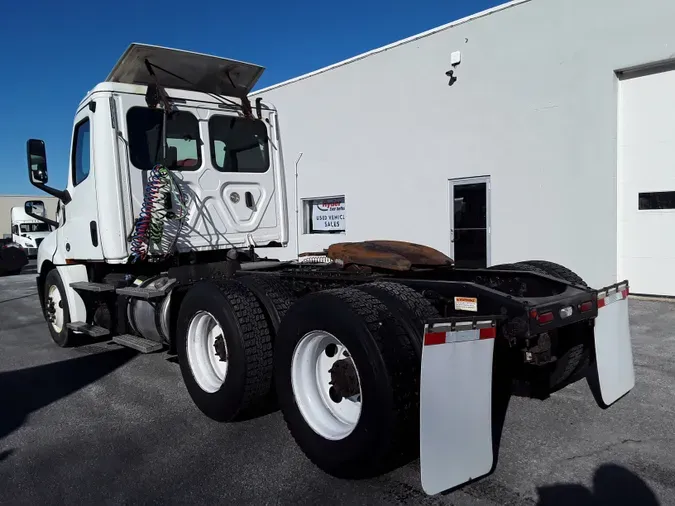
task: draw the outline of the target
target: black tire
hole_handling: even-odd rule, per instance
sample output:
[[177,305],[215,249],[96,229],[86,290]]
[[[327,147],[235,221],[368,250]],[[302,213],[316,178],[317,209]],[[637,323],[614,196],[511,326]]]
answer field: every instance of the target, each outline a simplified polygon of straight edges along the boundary
[[[280,324],[285,315],[297,298],[287,287],[279,277],[274,275],[258,275],[253,274],[242,276],[237,279],[254,294],[263,307],[270,331],[273,347],[276,340],[276,334]],[[276,393],[273,380],[269,391],[266,395],[269,409],[276,409]]]
[[559,264],[553,262],[542,260],[529,260],[525,262],[521,262],[521,264],[527,264],[540,269],[549,275],[563,280],[572,283],[587,287],[587,284],[581,277],[571,270]]
[[[562,352],[557,360],[549,378],[549,388],[554,389],[559,388],[582,373],[590,363],[592,338],[592,329],[584,322],[560,328],[558,332],[558,350]],[[559,264],[543,260],[529,260],[521,263],[539,269],[550,276],[558,278],[568,282],[587,287],[587,283],[577,274],[571,270]]]
[[525,262],[515,262],[517,263],[493,265],[487,269],[494,270],[517,271],[532,272],[542,274],[547,274],[547,272],[543,269]]
[[[229,280],[218,284],[210,282],[200,282],[192,286],[186,294],[181,304],[177,321],[176,350],[184,383],[195,405],[205,414],[214,420],[223,422],[232,420],[242,411],[252,406],[260,400],[269,392],[272,380],[273,357],[270,331],[261,305],[252,293],[237,281]],[[217,321],[223,331],[227,349],[228,371],[220,388],[211,393],[200,387],[192,371],[187,352],[188,329],[195,315],[203,310],[210,313]]]
[[[44,305],[44,315],[52,339],[58,346],[63,348],[73,346],[76,340],[76,336],[67,328],[67,323],[70,323],[70,318],[68,301],[62,279],[57,269],[53,269],[45,276],[44,295],[45,300]],[[63,309],[63,324],[60,332],[57,332],[50,320],[50,301],[49,294],[52,286],[55,286],[59,292],[61,299],[59,306]]]
[[376,282],[358,286],[357,288],[376,297],[387,306],[414,339],[413,344],[416,352],[421,361],[424,327],[424,321],[431,318],[441,317],[436,308],[421,294],[408,286],[393,282]]
[[[371,295],[353,288],[345,288],[313,293],[298,300],[289,311],[280,326],[275,351],[275,382],[281,409],[288,427],[297,444],[309,459],[325,472],[339,478],[361,478],[381,474],[413,458],[418,445],[418,435],[415,431],[419,417],[418,394],[413,386],[420,373],[420,362],[407,331],[383,303]],[[295,398],[291,378],[291,366],[296,346],[305,335],[313,330],[322,330],[333,335],[346,346],[358,371],[363,401],[359,419],[351,433],[342,439],[335,440],[326,439],[313,430],[302,415]]]
[[260,302],[265,310],[271,329],[276,333],[281,321],[296,299],[294,295],[281,280],[278,276],[270,275],[256,275],[253,274],[242,276],[236,279],[242,284],[248,288],[256,297]]

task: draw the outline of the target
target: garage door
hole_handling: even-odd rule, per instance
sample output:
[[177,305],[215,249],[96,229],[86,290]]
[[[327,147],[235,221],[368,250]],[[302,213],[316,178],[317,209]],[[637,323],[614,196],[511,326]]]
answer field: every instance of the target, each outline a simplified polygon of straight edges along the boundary
[[620,279],[629,278],[632,293],[675,296],[675,70],[634,75],[621,80],[619,89],[618,168],[618,273]]

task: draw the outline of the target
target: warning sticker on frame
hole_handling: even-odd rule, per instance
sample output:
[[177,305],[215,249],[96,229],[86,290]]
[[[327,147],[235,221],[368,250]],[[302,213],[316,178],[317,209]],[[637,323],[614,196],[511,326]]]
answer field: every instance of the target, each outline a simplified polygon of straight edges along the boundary
[[471,297],[454,297],[454,304],[455,310],[477,312],[478,310],[478,299]]

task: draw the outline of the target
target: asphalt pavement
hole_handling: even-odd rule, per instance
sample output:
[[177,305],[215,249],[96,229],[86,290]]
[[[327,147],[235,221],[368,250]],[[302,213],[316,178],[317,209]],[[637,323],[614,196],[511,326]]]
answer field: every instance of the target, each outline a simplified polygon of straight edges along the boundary
[[176,361],[165,353],[144,355],[104,342],[64,350],[53,344],[40,311],[32,274],[0,278],[0,504],[195,504],[340,504],[569,505],[573,506],[627,504],[646,506],[675,504],[675,401],[675,303],[630,300],[637,382],[633,392],[605,411],[597,407],[585,381],[573,384],[544,401],[511,397],[501,439],[498,464],[494,473],[447,495],[428,497],[420,490],[418,460],[378,479],[343,481],[329,477],[313,466],[293,443],[278,411],[232,425],[209,421],[193,406],[183,385]]

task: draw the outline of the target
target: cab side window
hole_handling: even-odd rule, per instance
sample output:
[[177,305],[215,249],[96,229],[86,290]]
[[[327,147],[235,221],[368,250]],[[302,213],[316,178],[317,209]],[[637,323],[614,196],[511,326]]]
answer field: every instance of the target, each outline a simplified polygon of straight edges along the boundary
[[89,119],[86,119],[76,125],[74,133],[74,140],[72,165],[73,175],[72,173],[73,183],[75,186],[85,180],[89,174],[90,170],[90,124]]

